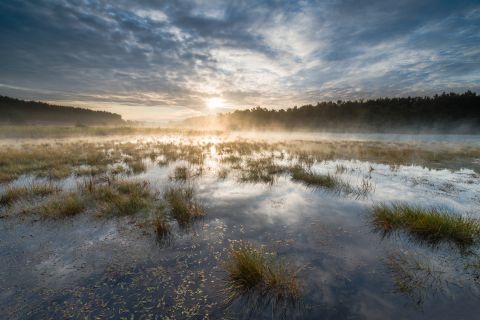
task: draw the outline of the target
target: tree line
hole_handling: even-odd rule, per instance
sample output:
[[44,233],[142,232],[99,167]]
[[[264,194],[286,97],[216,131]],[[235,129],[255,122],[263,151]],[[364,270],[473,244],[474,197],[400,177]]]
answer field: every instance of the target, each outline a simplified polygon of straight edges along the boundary
[[473,92],[469,91],[461,94],[447,93],[430,97],[402,97],[347,101],[337,100],[339,101],[320,102],[315,105],[307,105],[285,109],[268,109],[259,107],[206,117],[199,117],[187,119],[183,124],[189,126],[204,126],[210,124],[216,124],[228,129],[304,129],[325,131],[358,132],[455,132],[463,133],[480,132],[480,96]]
[[60,124],[64,125],[79,124],[91,125],[114,124],[118,124],[123,123],[122,117],[118,114],[102,111],[98,111],[82,108],[54,105],[46,103],[33,101],[26,101],[4,96],[0,96],[0,124]]

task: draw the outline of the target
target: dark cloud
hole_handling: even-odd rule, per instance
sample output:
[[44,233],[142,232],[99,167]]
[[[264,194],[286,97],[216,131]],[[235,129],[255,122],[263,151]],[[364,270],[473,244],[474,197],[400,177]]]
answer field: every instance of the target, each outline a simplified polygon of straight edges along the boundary
[[254,105],[281,106],[314,102],[318,100],[393,95],[429,94],[446,90],[477,90],[480,86],[480,6],[477,1],[402,0],[392,1],[371,0],[305,1],[153,1],[53,0],[19,1],[5,0],[0,2],[0,93],[38,99],[130,106],[157,106],[160,112],[193,113],[204,109],[206,98],[221,96],[229,107]]

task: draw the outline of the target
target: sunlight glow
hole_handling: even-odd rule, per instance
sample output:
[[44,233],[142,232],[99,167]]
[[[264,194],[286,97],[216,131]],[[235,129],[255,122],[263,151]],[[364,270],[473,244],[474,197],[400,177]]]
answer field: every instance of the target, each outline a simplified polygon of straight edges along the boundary
[[208,108],[213,109],[220,108],[224,106],[224,102],[223,99],[216,97],[214,98],[210,98],[207,102],[207,104]]

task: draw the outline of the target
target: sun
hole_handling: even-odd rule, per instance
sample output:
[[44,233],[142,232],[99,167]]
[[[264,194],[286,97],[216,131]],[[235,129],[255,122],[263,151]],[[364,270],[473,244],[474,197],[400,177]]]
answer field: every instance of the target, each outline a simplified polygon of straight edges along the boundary
[[224,106],[224,102],[223,99],[216,97],[214,98],[212,98],[208,99],[207,104],[208,108],[213,109],[220,108]]

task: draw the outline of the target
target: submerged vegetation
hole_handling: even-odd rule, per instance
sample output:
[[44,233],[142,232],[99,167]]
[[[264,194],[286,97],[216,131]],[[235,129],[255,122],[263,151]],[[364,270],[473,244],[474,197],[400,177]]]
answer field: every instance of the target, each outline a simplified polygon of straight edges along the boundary
[[421,306],[425,301],[427,294],[431,294],[434,292],[439,292],[443,290],[445,285],[442,280],[443,271],[432,265],[427,259],[423,259],[420,257],[413,256],[400,253],[396,255],[390,255],[386,261],[386,265],[391,272],[396,291],[414,300],[417,305]]
[[406,204],[397,203],[391,205],[381,204],[373,206],[373,224],[375,229],[386,235],[396,231],[402,231],[417,239],[433,245],[443,242],[451,242],[461,247],[470,246],[476,243],[480,238],[480,222],[478,219],[470,218],[454,214],[434,208],[426,209],[414,206],[410,206]]

